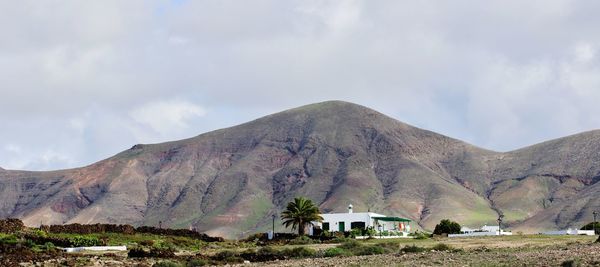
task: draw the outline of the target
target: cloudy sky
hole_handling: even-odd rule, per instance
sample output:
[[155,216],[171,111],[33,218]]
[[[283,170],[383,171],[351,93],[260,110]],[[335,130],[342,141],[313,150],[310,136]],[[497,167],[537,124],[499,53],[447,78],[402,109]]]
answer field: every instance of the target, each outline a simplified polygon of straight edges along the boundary
[[82,166],[110,156],[139,143],[153,143],[190,137],[208,131],[237,124],[277,111],[314,102],[336,99],[354,102],[373,108],[402,121],[467,141],[489,149],[507,151],[538,142],[600,127],[600,15],[600,1],[541,0],[519,1],[395,1],[260,1],[134,1],[30,1],[0,1],[0,166],[9,169],[46,170]]

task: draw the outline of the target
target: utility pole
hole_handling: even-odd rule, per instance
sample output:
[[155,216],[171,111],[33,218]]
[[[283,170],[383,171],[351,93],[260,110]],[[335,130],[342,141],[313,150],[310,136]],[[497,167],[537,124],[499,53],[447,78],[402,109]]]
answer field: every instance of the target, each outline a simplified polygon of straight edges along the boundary
[[597,220],[596,220],[598,213],[597,211],[593,211],[593,226],[594,234],[596,234],[596,230]]
[[499,230],[498,235],[501,235],[501,224],[503,220],[504,215],[503,214],[499,214],[499,216],[497,220],[498,222]]
[[273,221],[272,228],[272,236],[274,240],[275,238],[275,220],[276,216],[274,213],[272,216],[272,223]]

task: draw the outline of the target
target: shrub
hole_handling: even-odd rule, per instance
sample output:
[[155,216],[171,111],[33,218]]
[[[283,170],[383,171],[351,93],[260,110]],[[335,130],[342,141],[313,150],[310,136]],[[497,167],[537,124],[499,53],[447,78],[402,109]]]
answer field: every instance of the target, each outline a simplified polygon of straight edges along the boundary
[[138,243],[143,246],[147,246],[149,247],[154,246],[155,243],[154,240],[142,240]]
[[579,260],[577,259],[570,259],[572,260],[567,260],[561,263],[561,266],[564,267],[576,267],[581,265]]
[[170,242],[165,241],[161,242],[156,242],[153,244],[153,248],[159,249],[170,250],[176,250],[176,246],[172,243]]
[[456,250],[451,246],[443,243],[438,243],[432,247],[433,250],[440,251],[452,251]]
[[387,253],[394,253],[398,252],[400,248],[400,244],[395,242],[383,242],[376,245],[382,247],[386,252]]
[[175,257],[174,251],[169,249],[152,248],[149,252],[148,252],[141,248],[133,248],[128,251],[128,257],[135,258],[153,257],[158,258],[171,258]]
[[102,245],[102,243],[97,237],[93,236],[78,236],[71,237],[68,239],[72,246],[79,247],[83,247],[98,246]]
[[43,247],[46,251],[51,251],[55,249],[55,245],[51,242],[46,242]]
[[353,238],[356,238],[357,236],[361,236],[363,231],[362,229],[358,228],[353,228],[350,232],[349,236]]
[[410,253],[418,253],[426,251],[426,249],[422,247],[417,246],[413,244],[413,245],[406,246],[401,249],[401,252]]
[[3,236],[0,236],[0,244],[3,244],[14,245],[18,243],[17,237],[14,235],[7,235]]
[[348,240],[352,240],[354,239],[343,237],[336,237],[328,241],[328,243],[342,243],[350,241]]
[[365,231],[365,234],[370,237],[372,237],[376,235],[377,234],[376,230],[371,227],[369,228]]
[[192,259],[186,263],[186,267],[196,267],[205,266],[210,264],[210,262],[204,259]]
[[128,251],[128,257],[133,258],[138,258],[147,257],[148,255],[148,253],[142,249],[140,248],[133,248]]
[[26,239],[24,245],[29,248],[33,248],[35,246],[35,242],[34,241],[30,239]]
[[305,247],[295,247],[297,248],[289,249],[284,249],[282,252],[283,255],[294,258],[302,258],[313,257],[316,255],[316,251],[313,249]]
[[239,263],[243,262],[243,260],[239,255],[239,254],[233,251],[227,250],[217,253],[214,257],[214,259],[225,262],[230,263]]
[[48,237],[48,235],[45,231],[38,229],[32,229],[31,232],[32,235],[39,237],[44,238]]
[[289,244],[296,245],[303,245],[312,244],[316,243],[316,240],[314,240],[306,236],[300,236],[290,241]]
[[429,234],[422,232],[417,232],[409,234],[412,236],[416,239],[420,240],[427,239],[429,238]]
[[363,244],[356,240],[352,239],[348,239],[340,245],[338,246],[343,249],[352,250],[357,248],[363,246]]
[[154,264],[153,267],[181,267],[182,265],[176,262],[168,261],[162,261]]
[[439,224],[435,226],[434,233],[434,234],[438,235],[445,234],[459,234],[460,232],[461,226],[457,222],[451,221],[447,219],[443,219]]
[[328,230],[323,230],[320,235],[321,238],[324,239],[328,239],[332,237],[331,231],[330,233]]
[[372,255],[383,254],[385,253],[385,249],[382,247],[378,245],[371,245],[369,246],[362,246],[354,249],[352,252],[355,255]]
[[326,257],[349,256],[351,256],[354,255],[350,252],[342,248],[336,247],[333,248],[329,248],[325,250],[324,255]]

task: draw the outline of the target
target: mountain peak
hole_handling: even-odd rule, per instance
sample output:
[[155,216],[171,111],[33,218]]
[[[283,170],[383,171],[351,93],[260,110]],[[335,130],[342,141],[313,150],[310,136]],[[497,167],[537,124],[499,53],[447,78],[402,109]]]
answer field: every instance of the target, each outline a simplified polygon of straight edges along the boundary
[[327,101],[310,104],[290,109],[280,113],[287,113],[291,112],[296,113],[318,113],[337,112],[335,113],[344,112],[363,112],[376,113],[376,111],[367,107],[357,104],[349,102],[337,100],[330,100],[332,101]]

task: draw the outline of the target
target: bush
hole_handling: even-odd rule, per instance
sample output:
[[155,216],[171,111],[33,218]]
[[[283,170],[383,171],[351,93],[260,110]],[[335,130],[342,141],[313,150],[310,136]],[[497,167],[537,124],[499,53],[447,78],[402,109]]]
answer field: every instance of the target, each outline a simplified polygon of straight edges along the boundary
[[433,250],[440,251],[452,251],[456,250],[451,246],[443,243],[438,243],[432,247]]
[[295,247],[297,248],[289,249],[284,249],[282,252],[283,255],[294,258],[304,258],[313,257],[316,255],[316,251],[313,249],[305,247]]
[[162,261],[154,264],[153,267],[181,267],[182,265],[176,262],[168,261]]
[[564,267],[574,267],[581,266],[580,261],[577,259],[570,259],[572,260],[567,260],[561,263],[561,266]]
[[387,253],[394,253],[398,252],[400,248],[400,244],[395,242],[383,242],[376,245],[382,247],[386,252]]
[[457,222],[451,221],[447,219],[443,219],[439,224],[435,226],[434,233],[434,234],[438,235],[447,234],[459,234],[461,229],[461,226]]
[[296,245],[304,245],[317,243],[316,240],[314,240],[306,236],[300,236],[290,241],[289,244]]
[[354,255],[350,252],[342,248],[336,247],[333,248],[329,248],[324,251],[324,256],[327,257],[348,256],[350,256]]
[[47,251],[51,251],[55,249],[55,245],[51,242],[46,242],[43,247],[43,249],[45,249]]
[[133,258],[139,258],[146,257],[148,256],[148,252],[144,251],[142,248],[133,248],[128,251],[128,257]]
[[429,238],[429,234],[422,232],[416,231],[418,232],[410,233],[409,236],[413,236],[415,240],[416,239],[420,240],[427,239]]
[[425,252],[426,250],[425,248],[417,246],[413,244],[413,245],[406,246],[401,249],[401,252],[410,253],[416,253]]
[[363,244],[356,240],[352,239],[348,239],[340,245],[338,246],[343,249],[350,250],[350,251],[359,247],[363,246]]
[[102,243],[97,237],[93,236],[76,236],[68,238],[68,240],[72,246],[79,247],[83,247],[98,246],[103,245]]
[[143,258],[147,257],[162,258],[171,258],[175,257],[174,251],[169,249],[153,248],[149,251],[148,252],[141,248],[133,248],[128,251],[128,257],[135,258]]
[[224,250],[226,251],[222,251],[216,254],[214,257],[215,260],[221,261],[229,263],[239,263],[243,262],[243,260],[238,253],[228,250]]
[[210,262],[204,259],[192,259],[186,263],[186,267],[198,267],[205,266],[210,264]]
[[361,236],[363,231],[363,230],[359,228],[355,228],[351,230],[349,236],[353,238],[356,238],[357,236]]
[[364,255],[374,255],[383,254],[385,253],[385,249],[382,247],[378,245],[372,245],[368,246],[362,246],[354,249],[352,252],[355,255],[359,255],[357,256]]
[[377,234],[376,230],[371,227],[369,228],[365,231],[365,234],[370,237],[372,237],[376,235]]
[[154,240],[142,240],[138,243],[141,244],[139,245],[151,247],[154,246],[155,243]]
[[4,236],[0,236],[0,244],[14,245],[18,243],[17,237],[14,235],[6,235]]
[[351,238],[341,237],[336,237],[332,239],[326,242],[329,243],[341,243],[348,242],[350,240],[355,240]]

